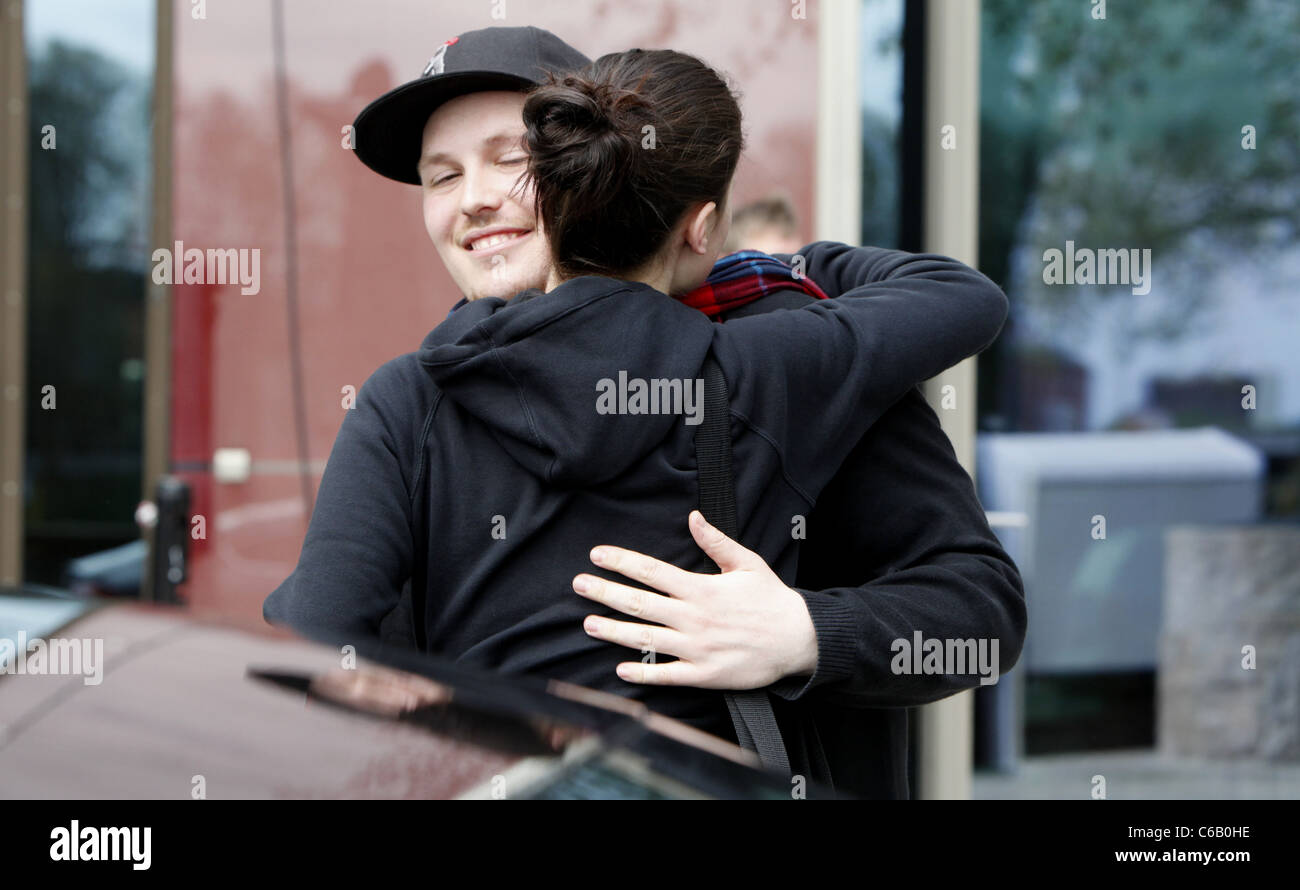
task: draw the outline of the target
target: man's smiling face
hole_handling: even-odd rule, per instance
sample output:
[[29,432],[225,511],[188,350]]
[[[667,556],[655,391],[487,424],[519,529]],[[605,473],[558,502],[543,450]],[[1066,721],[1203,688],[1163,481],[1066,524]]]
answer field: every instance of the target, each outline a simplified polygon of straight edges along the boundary
[[528,168],[522,114],[524,93],[493,91],[467,94],[444,103],[430,117],[424,129],[419,167],[426,229],[451,276],[466,297],[472,300],[488,296],[507,298],[524,289],[544,287],[551,264],[549,249],[533,213],[533,189],[515,187]]

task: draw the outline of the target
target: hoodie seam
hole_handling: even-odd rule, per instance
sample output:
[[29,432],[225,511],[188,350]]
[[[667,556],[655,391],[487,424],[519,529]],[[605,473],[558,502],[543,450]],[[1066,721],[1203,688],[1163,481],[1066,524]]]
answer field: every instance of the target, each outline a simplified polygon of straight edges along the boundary
[[728,412],[740,421],[749,429],[769,444],[777,456],[781,471],[782,477],[791,488],[812,508],[816,506],[816,500],[809,495],[789,474],[786,463],[786,459],[782,450],[772,436],[759,427],[745,415],[732,407]]
[[[490,352],[503,371],[509,378],[516,392],[517,399],[530,431],[534,438],[533,444],[541,451],[545,451],[545,446],[532,413],[524,397],[523,387],[519,384],[518,380],[501,355],[500,348],[488,330],[485,327],[482,331],[490,346]],[[548,482],[552,481],[553,469],[559,456],[553,456],[547,466],[545,477]]]
[[408,500],[413,510],[418,495],[426,467],[425,453],[436,412],[444,394],[439,388],[434,397],[434,401],[425,419],[420,437],[416,444],[416,472],[414,476],[411,490],[408,494]]

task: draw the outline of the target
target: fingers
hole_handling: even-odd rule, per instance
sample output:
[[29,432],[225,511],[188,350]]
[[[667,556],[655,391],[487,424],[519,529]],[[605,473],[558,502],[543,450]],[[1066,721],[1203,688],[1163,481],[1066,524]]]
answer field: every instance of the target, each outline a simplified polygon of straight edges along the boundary
[[575,577],[573,587],[576,592],[588,599],[602,603],[624,614],[666,625],[676,626],[682,617],[684,604],[657,593],[605,580],[596,576],[583,574]]
[[685,635],[671,628],[654,626],[614,620],[593,615],[586,618],[584,628],[589,636],[640,651],[689,658],[689,640]]
[[752,568],[755,560],[762,561],[761,557],[725,534],[707,521],[699,510],[692,510],[688,516],[688,525],[697,544],[718,566],[722,572],[748,568]]
[[[687,598],[701,589],[699,578],[706,573],[693,573],[641,553],[612,545],[603,545],[592,549],[590,556],[593,563],[680,599]],[[719,567],[722,572],[767,566],[760,556],[726,535],[707,521],[699,510],[692,510],[688,515],[688,526],[697,544]]]
[[640,553],[611,545],[603,545],[592,549],[591,556],[593,563],[663,592],[679,597],[688,595],[695,589],[694,575],[668,563]]
[[616,669],[618,676],[626,681],[645,685],[682,686],[694,686],[704,688],[711,688],[703,676],[701,671],[688,661],[678,660],[673,662],[648,664],[637,662],[620,663]]

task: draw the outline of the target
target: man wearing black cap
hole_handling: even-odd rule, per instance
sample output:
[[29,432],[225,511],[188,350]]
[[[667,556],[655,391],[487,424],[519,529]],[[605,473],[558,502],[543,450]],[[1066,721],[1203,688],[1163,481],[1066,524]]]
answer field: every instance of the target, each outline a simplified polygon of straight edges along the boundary
[[532,206],[513,187],[526,166],[522,119],[523,91],[541,81],[549,71],[563,72],[584,67],[590,60],[549,32],[534,27],[494,28],[468,32],[439,45],[418,79],[392,90],[363,109],[354,124],[357,157],[378,173],[398,181],[424,186],[424,223],[435,248],[466,300],[490,296],[508,297],[530,287],[543,288],[551,262],[546,241],[537,231]]
[[[808,605],[809,652],[771,654],[777,663],[808,665],[768,688],[795,768],[851,792],[872,797],[907,798],[907,707],[927,703],[978,684],[979,677],[891,673],[892,641],[924,629],[927,636],[1000,640],[1004,672],[1018,659],[1025,630],[1024,596],[1019,574],[989,529],[971,482],[920,390],[915,388],[880,417],[833,479],[808,521],[809,537],[802,545],[796,591]],[[575,70],[589,61],[547,30],[528,28],[487,28],[454,37],[436,48],[419,78],[380,97],[361,112],[354,125],[357,157],[385,177],[422,186],[425,230],[465,300],[510,296],[529,287],[544,289],[550,266],[548,247],[535,219],[528,193],[515,187],[528,162],[522,143],[524,91],[554,71]],[[266,619],[329,622],[359,594],[351,589],[330,589],[330,568],[306,566],[306,546],[298,568],[265,602]],[[755,597],[788,589],[760,558],[712,528],[695,538],[722,569],[745,561]],[[788,306],[779,293],[720,316],[720,320]],[[423,584],[415,584],[413,634],[422,643]],[[346,526],[352,516],[321,516],[319,506],[311,524]],[[724,575],[693,575],[701,586],[720,582]],[[396,586],[383,595],[397,601]]]

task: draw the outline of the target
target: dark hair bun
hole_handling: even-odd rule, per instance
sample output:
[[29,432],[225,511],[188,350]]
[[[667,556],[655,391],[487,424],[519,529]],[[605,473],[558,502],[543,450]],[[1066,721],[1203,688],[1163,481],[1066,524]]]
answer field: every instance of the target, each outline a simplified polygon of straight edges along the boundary
[[582,71],[558,76],[531,91],[522,109],[530,158],[528,174],[534,184],[538,219],[546,231],[556,268],[569,277],[588,273],[616,277],[641,267],[664,245],[671,230],[693,202],[723,202],[743,144],[739,105],[723,78],[697,58],[668,50],[633,50],[603,56]]
[[636,95],[580,75],[568,75],[533,91],[525,105],[523,117],[527,130],[526,136],[534,176],[547,179],[561,189],[582,191],[581,208],[584,214],[597,212],[616,198],[626,183],[640,152],[640,130],[647,118],[645,102]]

